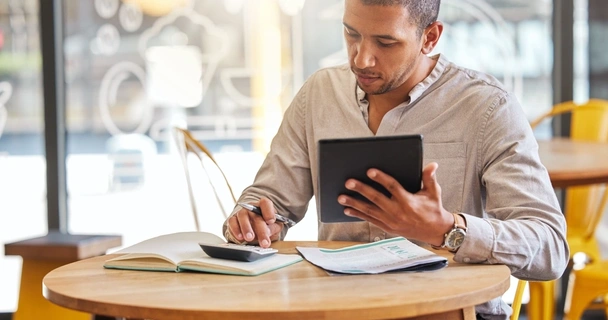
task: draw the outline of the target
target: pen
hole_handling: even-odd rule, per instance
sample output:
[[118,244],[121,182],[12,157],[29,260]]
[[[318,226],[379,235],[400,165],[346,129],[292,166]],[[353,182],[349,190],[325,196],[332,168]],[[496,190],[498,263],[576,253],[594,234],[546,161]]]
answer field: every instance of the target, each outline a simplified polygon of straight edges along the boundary
[[[262,216],[262,212],[260,208],[260,207],[249,204],[243,203],[238,203],[238,205],[245,209],[246,209],[260,216]],[[275,214],[275,219],[280,222],[284,224],[288,227],[293,227],[296,223],[292,220],[288,218],[278,214]]]

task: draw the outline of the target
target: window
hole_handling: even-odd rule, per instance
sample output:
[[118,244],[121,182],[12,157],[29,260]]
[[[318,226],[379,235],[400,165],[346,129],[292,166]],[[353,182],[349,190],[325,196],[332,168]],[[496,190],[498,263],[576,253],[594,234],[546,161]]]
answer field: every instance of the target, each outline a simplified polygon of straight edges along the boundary
[[5,257],[3,244],[45,234],[47,230],[46,217],[46,182],[43,133],[44,127],[44,116],[41,89],[41,64],[38,13],[37,1],[0,1],[0,245],[0,284],[0,313],[16,310],[21,262],[20,257],[9,256]]
[[[69,230],[75,233],[121,233],[126,244],[159,234],[193,228],[184,178],[169,129],[173,125],[186,126],[213,151],[238,193],[250,183],[293,96],[307,77],[319,68],[347,62],[342,32],[343,1],[174,1],[171,5],[161,6],[145,1],[124,2],[117,0],[83,2],[65,2],[66,18],[65,56],[67,81]],[[491,2],[443,1],[440,19],[447,25],[437,50],[456,63],[493,74],[518,96],[530,118],[551,107],[551,4],[547,2],[495,1]],[[310,222],[290,231],[290,237],[316,239],[315,215],[309,215]]]

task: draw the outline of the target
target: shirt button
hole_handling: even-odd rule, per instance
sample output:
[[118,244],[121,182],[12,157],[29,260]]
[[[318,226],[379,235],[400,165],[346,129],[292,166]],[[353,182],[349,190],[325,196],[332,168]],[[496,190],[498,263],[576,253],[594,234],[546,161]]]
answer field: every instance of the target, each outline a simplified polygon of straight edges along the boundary
[[463,260],[465,263],[469,263],[470,262],[470,258],[466,257],[468,258],[464,258]]
[[374,240],[376,242],[381,240],[381,238],[379,237],[375,237]]

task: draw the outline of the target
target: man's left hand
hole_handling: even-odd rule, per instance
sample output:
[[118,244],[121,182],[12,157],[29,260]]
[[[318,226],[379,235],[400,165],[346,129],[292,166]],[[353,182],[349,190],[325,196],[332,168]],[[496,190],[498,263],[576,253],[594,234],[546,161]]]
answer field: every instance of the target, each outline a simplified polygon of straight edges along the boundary
[[437,163],[433,162],[425,166],[422,173],[422,189],[418,192],[413,194],[404,189],[396,179],[377,169],[370,169],[366,172],[369,178],[385,187],[392,197],[388,197],[374,188],[355,179],[348,179],[345,184],[346,188],[359,193],[371,202],[366,202],[344,195],[338,196],[338,202],[347,208],[343,211],[346,215],[356,217],[367,221],[379,227],[389,233],[397,234],[410,239],[414,239],[438,246],[443,243],[445,233],[451,229],[454,224],[454,219],[452,214],[443,208],[441,197],[441,188],[437,182],[436,177]]

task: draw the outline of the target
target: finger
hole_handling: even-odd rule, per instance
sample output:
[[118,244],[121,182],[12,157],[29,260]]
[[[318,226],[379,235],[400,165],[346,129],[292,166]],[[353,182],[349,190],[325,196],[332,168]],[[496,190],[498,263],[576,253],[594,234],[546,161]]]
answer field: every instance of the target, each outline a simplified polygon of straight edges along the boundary
[[262,218],[256,215],[254,220],[253,221],[253,227],[257,236],[258,244],[260,247],[265,248],[269,247],[271,242],[270,239],[270,234],[271,234],[269,226]]
[[378,183],[382,185],[392,196],[399,197],[406,197],[411,195],[395,178],[389,175],[378,169],[373,168],[368,170],[367,174],[369,178]]
[[349,196],[345,195],[340,195],[338,198],[338,202],[342,205],[346,207],[346,209],[351,208],[355,212],[348,211],[355,216],[365,220],[369,220],[369,218],[377,219],[378,213],[378,207],[373,204],[366,201],[359,200]]
[[436,162],[432,162],[428,164],[423,168],[422,177],[423,189],[428,191],[429,193],[440,196],[440,188],[437,182],[436,175],[436,170],[438,169],[438,165]]
[[243,236],[244,240],[249,242],[255,240],[255,233],[251,224],[252,219],[249,215],[256,215],[252,213],[245,209],[241,209],[236,215],[238,220],[238,223],[240,227],[240,230]]
[[228,231],[236,240],[240,242],[244,240],[244,238],[239,225],[237,216],[235,215],[230,216],[228,220]]
[[371,215],[369,215],[365,213],[355,209],[352,207],[346,207],[344,210],[344,214],[348,216],[355,217],[369,222],[373,224],[386,231],[389,231],[387,225],[380,220]]
[[263,217],[267,224],[273,224],[276,220],[275,216],[276,210],[272,201],[267,198],[263,197],[259,200],[259,205],[263,215]]
[[[386,210],[390,204],[390,199],[386,197],[383,193],[372,187],[355,179],[348,179],[345,184],[345,187],[350,190],[357,192],[367,199],[376,206]],[[367,213],[372,213],[371,208],[368,203],[361,201],[357,201],[352,204],[359,204],[355,208],[360,211]]]

